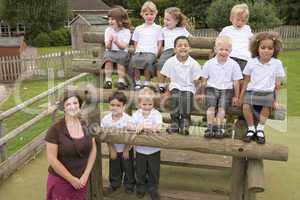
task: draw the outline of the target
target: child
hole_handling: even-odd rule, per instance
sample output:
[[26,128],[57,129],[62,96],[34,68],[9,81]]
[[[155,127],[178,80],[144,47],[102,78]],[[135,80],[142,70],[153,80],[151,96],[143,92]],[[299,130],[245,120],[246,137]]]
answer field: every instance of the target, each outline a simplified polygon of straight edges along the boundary
[[232,50],[230,54],[230,57],[236,61],[240,66],[241,70],[243,70],[246,64],[248,59],[250,59],[249,44],[250,40],[253,35],[250,26],[245,24],[248,22],[249,14],[249,10],[247,4],[243,3],[244,4],[238,4],[233,7],[230,14],[230,20],[232,24],[231,26],[227,26],[223,28],[224,29],[220,32],[219,36],[228,36],[231,38],[232,42]]
[[[278,54],[281,49],[281,42],[277,33],[262,32],[261,33],[257,33],[251,41],[250,46],[250,50],[252,55],[252,59],[247,64],[243,72],[245,76],[243,87],[240,95],[240,99],[243,100],[243,113],[247,123],[248,127],[244,140],[245,142],[249,142],[255,139],[258,144],[265,144],[264,126],[269,115],[271,107],[278,108],[278,104],[277,99],[281,83],[281,81],[285,75],[285,73],[281,61],[277,59]],[[261,108],[258,119],[258,124],[255,129],[254,123],[253,110],[252,106],[260,106]]]
[[112,89],[112,78],[113,64],[115,63],[117,64],[118,78],[118,82],[117,86],[119,90],[124,90],[127,86],[125,82],[125,67],[128,62],[128,46],[130,41],[131,35],[129,28],[128,14],[124,8],[118,6],[109,11],[108,15],[109,19],[109,27],[105,31],[105,44],[106,50],[103,59],[105,63],[105,82],[104,89]]
[[164,46],[162,54],[161,54],[157,64],[157,74],[159,81],[159,89],[160,93],[164,93],[166,89],[164,81],[164,76],[161,75],[160,72],[166,60],[173,56],[174,56],[174,40],[179,36],[186,36],[186,37],[190,36],[190,34],[186,29],[185,27],[186,23],[186,19],[185,15],[183,15],[180,9],[176,7],[170,7],[165,10],[164,17],[164,23],[163,34]]
[[[136,154],[136,196],[141,199],[145,194],[147,184],[150,195],[152,200],[156,200],[160,199],[158,191],[159,180],[160,168],[160,148],[147,147],[143,146],[135,146]],[[139,109],[132,116],[132,123],[131,128],[134,128],[138,131],[144,131],[153,134],[159,131],[162,125],[162,117],[161,113],[154,108],[154,92],[150,88],[146,87],[139,91],[138,99]]]
[[201,73],[201,67],[196,60],[189,56],[190,50],[191,50],[188,38],[185,36],[180,36],[175,39],[174,46],[175,55],[166,61],[161,71],[162,75],[166,76],[169,83],[168,89],[171,93],[171,127],[166,130],[170,133],[181,133],[187,135],[189,134],[190,117],[193,104],[193,98],[196,91],[195,85],[200,77]]
[[[122,179],[123,179],[123,183],[125,187],[125,192],[129,193],[133,193],[134,189],[135,180],[134,175],[134,168],[133,161],[134,159],[133,154],[134,154],[133,150],[130,146],[122,144],[108,144],[110,158],[109,161],[109,177],[110,185],[108,188],[108,193],[113,192],[122,185]],[[126,105],[127,99],[123,92],[115,91],[109,98],[110,108],[110,112],[106,115],[104,117],[101,122],[101,126],[107,128],[122,128],[127,127],[130,121],[130,117],[124,112]],[[123,178],[124,174],[124,180]]]
[[157,13],[157,9],[154,3],[150,1],[146,1],[142,6],[140,15],[144,18],[145,23],[137,27],[136,28],[133,34],[132,39],[134,42],[135,53],[132,57],[130,63],[130,68],[134,70],[135,89],[138,90],[142,88],[142,84],[140,78],[140,70],[144,70],[144,74],[145,78],[143,86],[149,86],[150,82],[150,78],[154,71],[154,63],[157,57],[159,50],[162,45],[162,31],[160,26],[154,23]]
[[[205,94],[206,103],[207,107],[207,128],[205,132],[204,136],[208,138],[214,137],[219,138],[223,138],[225,131],[224,119],[226,110],[230,104],[232,98],[232,102],[235,106],[238,100],[239,94],[239,80],[243,78],[241,70],[237,62],[230,58],[229,57],[230,52],[232,47],[231,40],[228,36],[220,36],[216,39],[215,46],[215,50],[216,56],[205,63],[202,70],[202,85],[201,94]],[[201,96],[203,101],[204,97],[205,96]],[[234,89],[234,96],[233,93],[233,87]]]

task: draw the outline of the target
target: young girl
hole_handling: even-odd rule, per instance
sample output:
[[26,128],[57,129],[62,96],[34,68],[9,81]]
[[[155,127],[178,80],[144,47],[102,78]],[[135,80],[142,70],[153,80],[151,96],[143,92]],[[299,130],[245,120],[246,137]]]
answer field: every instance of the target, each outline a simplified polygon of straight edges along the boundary
[[160,72],[166,60],[173,56],[174,56],[174,43],[175,39],[179,36],[186,36],[186,37],[190,36],[190,34],[186,29],[185,27],[186,23],[186,18],[178,7],[170,7],[165,10],[164,17],[164,23],[163,34],[164,46],[163,51],[158,61],[157,66],[157,74],[159,81],[159,89],[160,93],[164,93],[166,89],[165,88],[165,83],[164,76],[161,75]]
[[[244,140],[245,142],[249,142],[255,139],[258,144],[265,144],[264,126],[269,115],[271,107],[278,108],[278,104],[277,99],[282,79],[285,75],[285,73],[281,61],[277,59],[278,54],[281,49],[281,43],[278,34],[267,32],[261,32],[256,34],[250,43],[250,50],[253,58],[247,63],[243,72],[245,76],[243,87],[241,93],[240,99],[243,99],[243,113],[247,123],[248,127]],[[261,108],[258,119],[258,124],[255,129],[253,111],[252,106],[258,106]]]
[[109,27],[105,31],[105,44],[106,50],[104,54],[104,58],[103,59],[105,63],[105,82],[104,89],[112,89],[112,79],[113,63],[117,63],[118,79],[118,83],[117,85],[119,90],[123,90],[127,87],[125,83],[125,66],[128,61],[128,45],[130,41],[131,35],[129,28],[128,14],[124,8],[118,6],[109,11],[108,15],[109,19]]
[[[155,70],[154,63],[157,57],[159,51],[162,45],[162,33],[161,26],[157,25],[154,21],[158,12],[156,7],[154,3],[150,1],[146,1],[142,6],[140,15],[144,18],[145,23],[137,27],[136,28],[133,34],[132,39],[134,41],[135,53],[131,58],[130,63],[130,69],[134,70],[135,89],[138,90],[145,86],[149,86],[151,76]],[[144,74],[145,78],[143,85],[140,79],[140,70],[144,70]]]

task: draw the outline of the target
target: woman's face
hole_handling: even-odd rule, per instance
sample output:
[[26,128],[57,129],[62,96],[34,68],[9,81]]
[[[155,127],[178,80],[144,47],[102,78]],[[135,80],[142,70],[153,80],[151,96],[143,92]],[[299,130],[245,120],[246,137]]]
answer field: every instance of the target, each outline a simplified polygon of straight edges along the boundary
[[77,97],[73,96],[74,97],[71,97],[66,100],[65,99],[64,106],[64,110],[66,115],[73,116],[77,116],[79,114],[80,110],[80,106],[79,101]]

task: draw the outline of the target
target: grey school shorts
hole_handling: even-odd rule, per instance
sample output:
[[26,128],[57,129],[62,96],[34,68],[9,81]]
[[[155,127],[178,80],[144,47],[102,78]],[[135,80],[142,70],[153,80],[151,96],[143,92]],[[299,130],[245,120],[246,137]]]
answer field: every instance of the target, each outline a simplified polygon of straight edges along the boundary
[[207,108],[212,107],[218,108],[220,107],[224,109],[225,111],[229,107],[232,101],[233,94],[233,90],[231,89],[220,90],[212,87],[206,87],[205,90],[205,96],[206,104]]
[[153,73],[155,71],[155,67],[154,64],[156,60],[156,55],[153,53],[137,52],[132,56],[130,61],[130,65],[129,65],[131,69],[146,69]]
[[274,93],[272,92],[264,92],[250,91],[246,91],[244,95],[243,102],[244,104],[255,105],[268,107],[272,107],[274,100]]
[[128,52],[124,51],[116,51],[112,50],[108,50],[104,52],[103,60],[105,64],[106,61],[110,61],[114,63],[120,64],[124,66],[126,66],[128,64],[129,56]]
[[156,70],[161,71],[161,70],[163,66],[166,61],[167,60],[171,57],[175,55],[174,53],[174,49],[172,48],[173,49],[168,49],[162,52],[162,53],[159,58],[156,66]]

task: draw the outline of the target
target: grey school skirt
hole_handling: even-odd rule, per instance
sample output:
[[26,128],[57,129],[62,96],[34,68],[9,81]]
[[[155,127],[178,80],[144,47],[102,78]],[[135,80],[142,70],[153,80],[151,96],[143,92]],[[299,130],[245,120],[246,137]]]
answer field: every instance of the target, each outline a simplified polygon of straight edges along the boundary
[[244,97],[243,102],[244,104],[257,105],[268,107],[272,107],[274,100],[274,93],[272,92],[262,92],[250,91],[246,91]]
[[166,61],[167,60],[171,57],[175,55],[174,53],[174,49],[172,48],[170,49],[166,49],[168,50],[163,51],[158,60],[156,67],[157,67],[156,69],[160,71],[161,71],[161,70],[163,66]]
[[130,68],[133,69],[146,69],[152,72],[154,72],[155,68],[154,64],[156,60],[156,55],[153,53],[137,52],[131,57],[130,64]]
[[126,66],[128,64],[129,56],[128,52],[124,51],[122,51],[108,50],[104,52],[103,60],[105,64],[106,61],[110,61],[114,63],[120,64],[124,66]]

